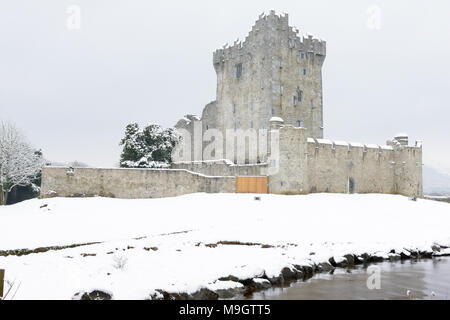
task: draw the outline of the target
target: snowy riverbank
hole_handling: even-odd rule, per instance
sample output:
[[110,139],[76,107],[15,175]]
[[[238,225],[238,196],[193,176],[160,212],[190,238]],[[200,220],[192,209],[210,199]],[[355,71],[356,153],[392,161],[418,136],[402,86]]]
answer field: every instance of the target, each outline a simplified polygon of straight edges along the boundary
[[[255,278],[251,286],[260,287],[282,281],[280,274],[287,278],[299,278],[314,269],[327,268],[329,259],[338,264],[350,260],[406,257],[412,252],[448,251],[450,244],[450,204],[426,200],[411,201],[404,197],[392,195],[357,195],[315,194],[304,196],[261,195],[261,201],[254,200],[254,195],[242,194],[193,194],[174,198],[135,200],[99,198],[61,198],[32,200],[8,207],[0,207],[0,269],[6,269],[6,278],[20,285],[14,299],[70,299],[78,292],[89,292],[95,289],[112,294],[114,299],[133,299],[162,298],[161,292],[192,294],[203,288],[223,293],[220,289],[241,288]],[[37,249],[56,246],[62,247],[93,242],[100,243],[57,250]],[[34,250],[39,253],[23,254]]]

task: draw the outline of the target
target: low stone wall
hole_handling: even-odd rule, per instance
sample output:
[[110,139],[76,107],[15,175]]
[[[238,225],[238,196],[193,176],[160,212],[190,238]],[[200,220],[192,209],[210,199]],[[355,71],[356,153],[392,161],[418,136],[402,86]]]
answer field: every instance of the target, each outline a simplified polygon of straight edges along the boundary
[[236,177],[211,177],[181,169],[132,169],[76,168],[72,171],[66,167],[45,167],[42,171],[41,198],[54,197],[87,197],[98,196],[122,198],[155,198],[177,196],[190,193],[204,192],[209,193],[234,193],[236,189]]

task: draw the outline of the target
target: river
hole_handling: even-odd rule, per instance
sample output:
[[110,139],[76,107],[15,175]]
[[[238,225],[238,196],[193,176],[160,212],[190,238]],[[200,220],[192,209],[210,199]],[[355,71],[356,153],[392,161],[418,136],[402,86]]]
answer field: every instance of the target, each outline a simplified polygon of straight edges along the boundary
[[[289,287],[276,287],[252,294],[248,299],[272,299],[299,300],[322,299],[334,300],[347,299],[354,300],[377,299],[419,299],[450,300],[450,257],[437,257],[432,259],[399,261],[395,262],[384,262],[370,265],[370,269],[362,266],[358,266],[352,269],[336,269],[334,274],[317,274],[307,281],[300,281],[292,283]],[[370,290],[367,284],[369,276],[369,282]]]

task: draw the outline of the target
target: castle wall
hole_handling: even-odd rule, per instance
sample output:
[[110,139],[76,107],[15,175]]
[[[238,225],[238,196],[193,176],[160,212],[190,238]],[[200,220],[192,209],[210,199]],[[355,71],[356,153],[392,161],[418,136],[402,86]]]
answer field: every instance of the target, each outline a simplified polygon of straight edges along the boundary
[[199,161],[203,159],[203,146],[202,142],[203,136],[203,128],[202,130],[203,122],[197,116],[191,115],[186,115],[184,118],[179,120],[175,126],[178,132],[181,136],[181,142],[177,144],[172,153],[173,158],[180,158],[186,161]]
[[240,165],[234,164],[228,160],[219,160],[217,161],[205,161],[187,162],[183,162],[173,163],[171,166],[172,169],[185,169],[194,172],[199,173],[210,176],[263,176],[267,175],[267,163],[260,164]]
[[169,197],[198,192],[215,193],[235,193],[236,184],[235,177],[211,177],[184,170],[140,169],[114,169],[92,168],[75,168],[73,172],[64,167],[45,167],[42,171],[41,197],[86,197],[99,196],[119,198],[152,198]]
[[395,167],[395,175],[396,179],[395,181],[396,193],[409,196],[423,197],[422,163],[422,147],[420,143],[416,147],[408,146],[400,146],[394,147],[396,150],[394,160],[396,164]]
[[[277,156],[275,150],[271,150],[271,154],[269,158],[269,193],[280,194],[304,194],[308,193],[308,171],[306,158],[307,154],[307,141],[305,128],[298,128],[291,126],[285,126],[280,128],[278,132],[279,138],[279,150]],[[272,138],[275,133],[272,129],[271,134]]]
[[[279,43],[276,47],[272,76],[274,89],[272,98],[275,115],[280,117],[285,120],[285,124],[289,125],[305,127],[308,137],[323,138],[323,111],[322,88],[322,68],[325,58],[325,42],[315,39],[311,36],[301,39],[297,36],[297,32],[287,25],[287,20],[282,27],[282,34],[277,35]],[[301,92],[301,97],[299,97],[299,89]]]
[[280,194],[302,194],[323,192],[336,193],[383,193],[422,197],[422,147],[418,145],[414,147],[402,145],[382,146],[340,142],[306,137],[306,129],[288,125],[269,132],[269,140],[278,137],[278,148],[271,148],[267,163],[250,165],[235,165],[228,160],[173,163],[171,169],[123,169],[77,168],[72,170],[64,167],[45,167],[42,172],[41,197],[81,197],[99,196],[123,198],[153,198],[177,196],[190,193],[202,192],[213,193],[234,193],[236,189],[236,176],[269,176],[269,193]]
[[[219,128],[219,115],[217,101],[213,101],[206,105],[203,110],[201,119],[202,123],[202,131],[205,132],[210,129]],[[204,142],[204,148],[207,143],[208,142]]]
[[395,193],[394,167],[393,163],[394,159],[394,152],[391,147],[367,146],[360,144],[335,143],[328,140],[320,140],[312,142],[310,138],[308,145],[308,170],[309,192],[320,192],[343,193],[351,192],[349,183],[353,183],[353,193]]
[[[392,146],[383,146],[368,144],[351,143],[321,139],[306,138],[306,130],[302,128],[295,128],[289,125],[279,127],[279,158],[270,155],[269,162],[269,192],[281,194],[332,193],[381,193],[423,197],[422,186],[422,147],[418,145],[414,147],[396,144]],[[273,159],[278,159],[279,163],[275,164]]]
[[422,197],[422,146],[411,146],[396,144],[389,146],[384,146],[307,138],[307,130],[289,125],[280,125],[274,127],[269,133],[269,141],[276,136],[279,142],[273,151],[269,149],[268,164],[254,165],[236,165],[228,160],[212,161],[205,161],[173,164],[171,168],[184,169],[209,175],[226,176],[254,176],[269,175],[269,192],[277,194],[300,194],[325,192],[334,193],[383,193]]

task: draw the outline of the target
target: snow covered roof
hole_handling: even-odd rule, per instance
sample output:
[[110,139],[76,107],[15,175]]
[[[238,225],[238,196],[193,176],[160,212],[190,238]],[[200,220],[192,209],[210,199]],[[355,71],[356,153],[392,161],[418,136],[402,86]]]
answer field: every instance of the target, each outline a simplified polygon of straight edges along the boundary
[[269,121],[272,122],[272,121],[277,122],[284,122],[284,120],[282,118],[278,117],[271,117]]

